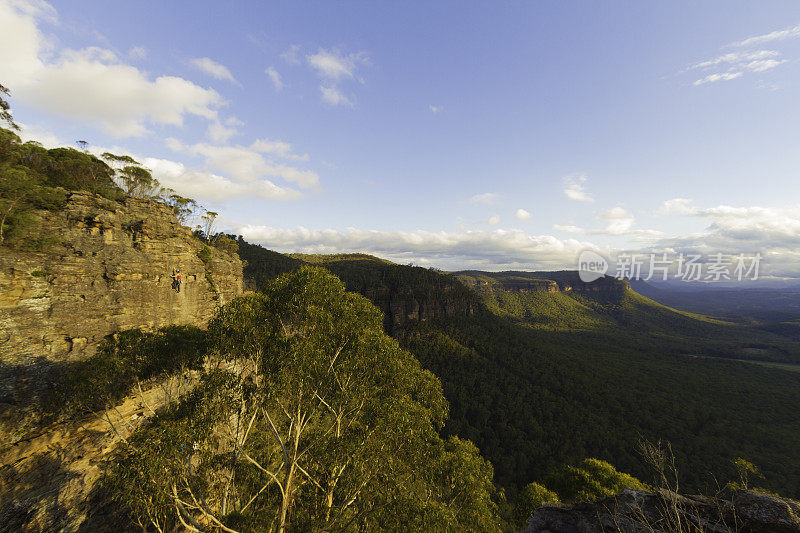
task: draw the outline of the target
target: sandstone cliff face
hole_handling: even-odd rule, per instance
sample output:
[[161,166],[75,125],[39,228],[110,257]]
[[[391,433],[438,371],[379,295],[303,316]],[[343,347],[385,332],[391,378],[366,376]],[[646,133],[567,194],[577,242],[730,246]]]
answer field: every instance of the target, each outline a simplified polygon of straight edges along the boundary
[[621,280],[608,276],[603,277],[591,282],[583,282],[579,277],[577,272],[566,271],[556,272],[520,272],[498,273],[477,273],[469,272],[455,273],[458,278],[466,285],[482,293],[489,293],[501,291],[520,293],[546,293],[569,292],[601,294],[619,294],[631,288],[628,280]]
[[384,324],[387,330],[391,332],[394,328],[402,326],[411,321],[424,321],[456,316],[468,316],[474,314],[475,310],[472,301],[466,298],[455,289],[438,291],[410,290],[393,291],[387,288],[364,291],[364,295],[372,301],[384,314]]
[[[197,256],[204,245],[192,237],[189,229],[181,226],[166,206],[147,200],[128,198],[121,204],[83,193],[73,193],[65,210],[44,214],[40,228],[42,232],[57,237],[60,243],[47,253],[27,253],[4,249],[0,253],[0,361],[5,364],[23,364],[31,358],[42,357],[51,361],[63,361],[82,357],[107,335],[133,327],[153,328],[168,324],[202,324],[209,318],[217,307],[242,292],[241,263],[237,257],[212,249],[208,265]],[[172,268],[179,268],[185,277],[180,293],[172,289]]]
[[[92,354],[103,338],[121,330],[137,327],[151,329],[170,324],[204,324],[218,307],[242,292],[242,267],[238,257],[209,248],[202,261],[198,254],[205,246],[181,226],[168,207],[149,200],[130,198],[121,203],[84,193],[72,193],[64,210],[40,213],[39,230],[57,241],[47,252],[24,252],[0,247],[0,418],[8,423],[12,413],[26,407],[39,390],[47,386],[52,372],[57,371],[59,364],[82,359]],[[180,293],[172,288],[172,268],[181,269],[184,281]],[[12,437],[5,431],[0,444]]]

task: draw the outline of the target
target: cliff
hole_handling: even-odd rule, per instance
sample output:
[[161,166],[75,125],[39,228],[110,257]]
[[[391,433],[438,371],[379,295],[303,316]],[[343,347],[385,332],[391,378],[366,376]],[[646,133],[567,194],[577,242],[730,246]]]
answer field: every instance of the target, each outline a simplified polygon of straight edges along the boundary
[[362,294],[384,313],[384,325],[387,331],[391,331],[412,321],[425,321],[457,316],[469,316],[475,313],[475,303],[464,295],[457,287],[446,287],[439,291],[430,290],[425,287],[416,287],[397,290],[385,288],[372,289],[364,290]]
[[[242,266],[238,257],[207,247],[180,224],[168,206],[150,200],[130,198],[117,202],[87,193],[73,192],[63,210],[37,212],[39,232],[53,237],[53,244],[45,251],[24,251],[0,248],[0,412],[4,419],[17,406],[28,406],[36,392],[48,386],[50,372],[57,372],[59,365],[89,357],[103,338],[121,330],[137,327],[150,329],[169,324],[205,324],[217,307],[242,292]],[[184,281],[180,292],[173,289],[172,268],[181,269]]]
[[464,284],[484,294],[500,291],[520,293],[547,293],[568,292],[612,294],[621,294],[630,288],[629,281],[606,276],[591,282],[583,282],[575,271],[552,271],[525,272],[511,271],[503,272],[461,271],[453,274]]

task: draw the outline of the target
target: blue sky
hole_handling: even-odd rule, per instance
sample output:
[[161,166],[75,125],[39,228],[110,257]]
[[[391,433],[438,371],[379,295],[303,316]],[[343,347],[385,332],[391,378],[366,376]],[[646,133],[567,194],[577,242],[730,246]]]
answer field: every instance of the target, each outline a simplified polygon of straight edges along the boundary
[[280,251],[364,251],[401,261],[451,268],[544,268],[572,266],[579,250],[590,248],[612,255],[625,250],[763,252],[777,276],[800,272],[800,172],[798,84],[800,80],[800,5],[795,2],[433,2],[429,3],[343,2],[55,2],[0,0],[0,82],[12,89],[12,106],[27,135],[54,145],[85,138],[95,150],[115,149],[139,157],[164,184],[219,212],[226,227]]

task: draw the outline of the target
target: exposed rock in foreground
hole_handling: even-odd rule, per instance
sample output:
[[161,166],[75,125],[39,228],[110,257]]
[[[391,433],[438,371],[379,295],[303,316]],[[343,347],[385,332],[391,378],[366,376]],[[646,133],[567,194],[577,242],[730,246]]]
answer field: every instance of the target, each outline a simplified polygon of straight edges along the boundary
[[127,520],[117,523],[117,510],[101,493],[99,481],[111,455],[121,440],[127,438],[160,408],[176,400],[197,384],[199,373],[194,371],[164,379],[143,390],[132,393],[112,409],[43,428],[39,434],[0,449],[0,533],[59,531],[133,531]]
[[753,491],[739,490],[729,499],[695,496],[685,497],[666,491],[651,493],[626,489],[623,493],[592,503],[583,503],[569,506],[548,504],[538,509],[522,533],[603,533],[620,531],[624,533],[690,531],[757,533],[791,533],[800,532],[800,502]]

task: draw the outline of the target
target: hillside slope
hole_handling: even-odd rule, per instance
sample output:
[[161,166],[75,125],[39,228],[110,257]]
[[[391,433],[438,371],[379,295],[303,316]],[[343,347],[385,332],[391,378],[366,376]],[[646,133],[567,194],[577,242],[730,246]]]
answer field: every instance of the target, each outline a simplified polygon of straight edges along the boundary
[[716,358],[688,357],[700,353],[739,356],[758,340],[773,357],[797,357],[797,347],[780,336],[765,337],[752,329],[666,308],[629,290],[626,283],[608,279],[592,287],[577,285],[574,273],[512,273],[509,280],[502,274],[469,272],[454,276],[428,269],[390,264],[378,259],[314,257],[315,262],[333,270],[351,289],[367,295],[386,312],[385,300],[418,293],[437,306],[457,295],[462,307],[451,306],[452,313],[404,321],[386,320],[394,336],[441,379],[451,410],[445,431],[474,441],[495,467],[497,481],[510,491],[588,456],[605,459],[624,471],[645,478],[648,473],[636,453],[638,439],[669,440],[675,450],[684,485],[692,491],[714,486],[714,478],[722,482],[735,476],[729,461],[741,455],[760,465],[766,476],[765,485],[791,497],[800,494],[800,467],[796,460],[796,442],[800,441],[800,414],[793,406],[800,404],[800,374]]

